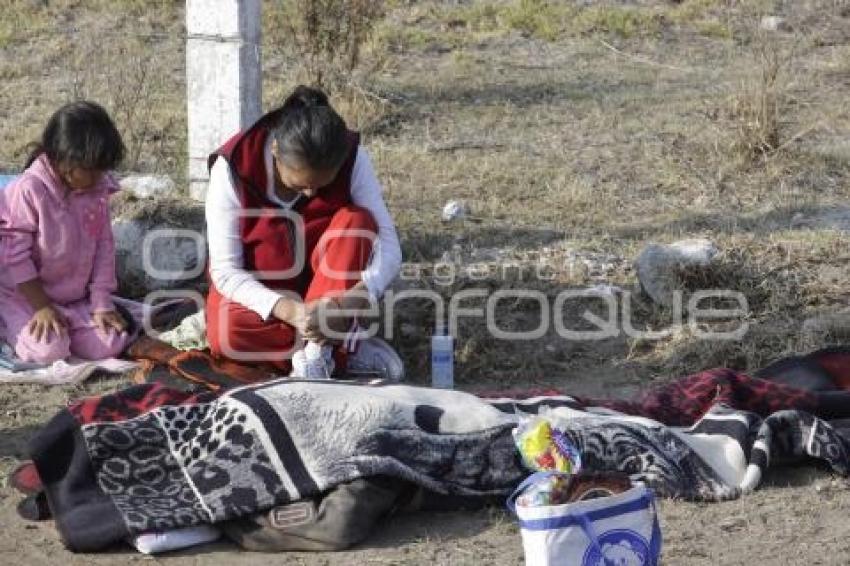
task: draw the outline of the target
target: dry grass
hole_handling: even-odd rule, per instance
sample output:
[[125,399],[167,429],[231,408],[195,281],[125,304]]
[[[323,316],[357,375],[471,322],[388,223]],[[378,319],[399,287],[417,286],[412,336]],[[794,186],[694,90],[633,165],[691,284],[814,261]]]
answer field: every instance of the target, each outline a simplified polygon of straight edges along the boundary
[[480,0],[475,2],[446,6],[437,2],[397,3],[400,7],[379,35],[391,50],[435,50],[466,46],[491,37],[503,37],[512,33],[552,42],[571,37],[591,37],[601,35],[612,38],[659,37],[665,33],[684,31],[710,37],[729,39],[739,32],[747,32],[741,25],[741,19],[767,13],[773,4],[768,0],[683,0],[679,2],[563,2],[551,0]]
[[[185,124],[185,119],[169,108],[167,113],[158,112],[164,93],[170,82],[158,72],[154,55],[147,52],[148,41],[144,38],[132,37],[121,43],[102,43],[95,38],[83,36],[78,43],[70,80],[69,97],[97,100],[109,108],[128,150],[123,166],[130,170],[144,169],[155,172],[178,170],[185,166],[186,160],[176,153],[178,147],[185,143],[186,134],[176,127]],[[112,65],[113,61],[122,61],[120,66]]]
[[282,0],[280,9],[274,7],[265,15],[269,23],[267,29],[277,29],[281,32],[276,41],[285,44],[278,48],[293,50],[298,66],[299,79],[328,91],[333,91],[348,85],[354,78],[354,73],[363,64],[362,49],[369,38],[375,25],[384,15],[384,1],[378,0]]
[[[707,277],[696,274],[691,286],[722,286],[743,290],[753,308],[751,333],[740,343],[705,343],[684,332],[659,341],[635,341],[621,337],[600,343],[572,343],[550,333],[537,342],[514,343],[489,339],[480,320],[464,319],[458,337],[458,382],[465,387],[551,383],[582,388],[598,377],[614,389],[654,377],[670,377],[716,364],[751,368],[774,356],[828,343],[838,335],[801,339],[800,327],[807,316],[848,306],[842,286],[848,275],[846,232],[829,230],[828,216],[845,209],[850,192],[850,113],[844,100],[850,74],[850,18],[835,1],[809,0],[779,5],[763,0],[706,0],[578,3],[535,0],[478,0],[466,3],[427,0],[387,3],[388,13],[358,55],[368,73],[355,70],[361,97],[335,99],[352,122],[361,127],[400,230],[406,260],[427,264],[457,250],[468,264],[476,254],[502,249],[489,263],[546,261],[563,268],[554,280],[521,281],[498,270],[482,284],[467,277],[449,287],[428,276],[418,284],[448,298],[453,292],[480,284],[489,289],[527,285],[553,298],[560,290],[606,280],[630,289],[636,280],[627,265],[646,242],[708,236],[723,249],[721,265]],[[159,168],[181,178],[185,145],[182,3],[124,1],[103,15],[103,1],[56,0],[47,6],[20,1],[13,23],[4,18],[0,30],[0,168],[20,164],[22,146],[36,136],[49,112],[73,94],[74,76],[89,73],[86,85],[119,116],[121,103],[148,88],[152,109],[130,102],[142,127],[137,135],[139,168]],[[279,2],[264,4],[264,107],[275,106],[299,79],[294,53],[285,42]],[[427,339],[433,323],[433,307],[424,301],[409,303],[394,327],[398,345],[417,380],[427,377]],[[505,302],[498,319],[505,328],[529,328],[536,324],[534,304]],[[795,31],[759,37],[759,17],[779,8]],[[671,315],[647,303],[635,303],[635,325],[662,328]],[[439,220],[443,203],[463,198],[473,210],[470,219],[446,225]],[[579,259],[590,255],[623,257],[617,268],[596,274]],[[134,82],[145,56],[156,62],[146,70],[150,81]],[[566,323],[577,322],[587,304],[571,307]],[[809,226],[794,220],[800,215],[813,219]]]
[[[655,344],[631,343],[633,358],[654,367],[661,375],[678,375],[707,367],[726,366],[745,370],[758,368],[778,357],[835,344],[842,337],[826,328],[813,343],[813,332],[803,332],[803,317],[821,314],[825,307],[832,311],[848,304],[838,279],[848,272],[846,257],[842,250],[850,240],[847,235],[839,232],[805,232],[780,231],[765,237],[755,237],[750,234],[734,234],[721,239],[720,243],[726,251],[721,254],[714,269],[687,274],[683,283],[684,289],[731,289],[743,293],[747,300],[750,312],[746,319],[750,329],[742,341],[709,341],[697,339],[689,328]],[[831,277],[824,276],[825,266],[834,271]],[[739,321],[733,321],[726,329],[735,329]],[[714,305],[726,309],[732,305]]]
[[787,111],[787,85],[789,81],[787,75],[791,62],[791,52],[784,53],[771,32],[757,34],[754,44],[753,76],[745,80],[741,93],[732,100],[732,114],[738,123],[737,139],[734,147],[747,159],[762,157],[777,150],[783,144],[783,117]]
[[370,88],[370,77],[384,66],[388,59],[388,51],[376,48],[372,40],[376,26],[385,15],[385,2],[368,0],[278,0],[264,4],[263,41],[266,80],[265,99],[268,107],[280,104],[288,92],[297,84],[308,84],[320,87],[329,93],[334,104],[353,127],[361,129],[379,120],[390,109],[391,101]]
[[[500,10],[478,7],[479,19],[457,17],[450,27],[429,24],[427,9],[419,5],[418,25],[447,50],[458,53],[450,39],[457,29],[472,31],[459,57],[421,46],[429,55],[401,55],[413,67],[394,76],[394,86],[412,98],[398,110],[397,129],[377,129],[372,146],[394,209],[405,229],[407,258],[432,261],[454,244],[468,250],[502,245],[532,251],[553,242],[632,257],[646,240],[670,241],[683,236],[707,236],[720,242],[725,252],[719,269],[697,284],[743,290],[753,309],[750,335],[740,343],[706,343],[686,334],[638,345],[626,340],[588,346],[566,343],[551,335],[535,344],[505,344],[471,328],[462,328],[460,379],[534,382],[583,372],[595,364],[608,364],[608,375],[672,376],[717,364],[752,368],[775,356],[809,348],[798,336],[802,320],[821,302],[843,301],[840,287],[821,287],[823,265],[846,275],[846,266],[820,250],[847,244],[845,233],[790,230],[795,213],[816,215],[848,198],[848,154],[825,153],[839,131],[847,132],[848,118],[840,99],[831,52],[808,46],[808,38],[831,26],[827,13],[795,34],[779,35],[773,48],[784,54],[796,45],[795,58],[787,58],[791,79],[780,85],[775,147],[785,145],[757,163],[737,160],[743,118],[726,111],[731,98],[743,96],[741,86],[762,72],[753,55],[757,48],[758,2],[724,11],[725,3],[685,3],[663,22],[664,39],[654,39],[655,31],[616,42],[617,53],[598,45],[597,40],[558,39],[553,48],[532,40],[525,43],[492,32]],[[438,221],[439,205],[452,197],[468,200],[478,221],[445,227]],[[731,32],[695,39],[688,22],[708,22],[714,18]],[[669,314],[645,305],[635,313],[636,323],[660,328]],[[416,340],[402,346],[414,361],[427,353]],[[796,139],[792,134],[821,121],[830,115],[830,128],[816,128]],[[797,253],[782,267],[771,245]],[[626,272],[618,282],[630,286],[634,276]],[[559,283],[566,286],[590,283],[588,278]],[[426,66],[433,79],[423,84],[421,72]],[[430,311],[411,309],[413,320]],[[430,320],[420,328],[427,335]]]
[[35,2],[27,0],[11,0],[0,23],[0,75],[8,88],[0,89],[2,104],[0,111],[0,168],[15,169],[21,166],[27,144],[37,138],[50,113],[63,103],[78,97],[90,97],[102,103],[115,119],[130,151],[125,166],[130,168],[166,172],[182,180],[185,174],[185,78],[182,74],[184,46],[181,5],[167,1],[120,0],[113,2],[104,0]]

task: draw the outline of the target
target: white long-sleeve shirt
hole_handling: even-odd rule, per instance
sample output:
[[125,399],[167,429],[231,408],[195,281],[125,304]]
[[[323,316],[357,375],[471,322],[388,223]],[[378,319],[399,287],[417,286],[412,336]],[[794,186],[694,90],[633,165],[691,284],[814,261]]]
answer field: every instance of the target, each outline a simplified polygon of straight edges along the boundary
[[[269,318],[280,294],[264,285],[244,269],[242,240],[239,221],[242,208],[229,166],[224,158],[219,157],[212,167],[205,208],[211,277],[213,284],[223,296],[255,312],[265,320]],[[401,251],[395,226],[384,201],[381,188],[367,152],[359,146],[353,169],[351,181],[351,197],[353,203],[366,209],[371,213],[378,227],[378,233],[369,262],[361,277],[369,293],[375,298],[379,298],[399,272],[401,263]],[[268,182],[267,193],[282,207],[291,208],[301,195],[288,202],[275,198],[272,154],[268,142],[264,154]]]

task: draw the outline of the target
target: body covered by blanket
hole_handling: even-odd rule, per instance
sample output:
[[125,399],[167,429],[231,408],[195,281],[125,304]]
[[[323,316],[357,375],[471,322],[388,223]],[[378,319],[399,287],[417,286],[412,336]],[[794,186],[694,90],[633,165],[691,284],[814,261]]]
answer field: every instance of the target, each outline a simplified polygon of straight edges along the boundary
[[846,476],[850,470],[850,443],[828,423],[802,411],[790,410],[776,412],[764,419],[753,413],[733,409],[717,403],[697,423],[689,427],[670,427],[649,419],[621,414],[613,411],[593,407],[573,408],[566,407],[546,408],[539,404],[537,410],[577,448],[585,471],[618,471],[628,474],[633,481],[645,482],[660,496],[692,500],[715,501],[737,498],[756,489],[771,461],[791,462],[813,457],[822,460],[836,472]]
[[400,477],[438,492],[468,495],[492,495],[508,493],[524,475],[510,434],[515,419],[470,394],[397,385],[371,387],[332,382],[278,381],[231,390],[217,398],[209,394],[193,396],[154,385],[138,386],[113,395],[86,400],[58,414],[34,440],[30,448],[58,526],[69,549],[81,551],[94,550],[137,533],[217,522],[251,514],[281,503],[308,498],[340,483],[359,477],[381,475]]
[[[850,470],[850,394],[850,350],[838,347],[779,361],[759,372],[759,379],[725,368],[702,372],[652,388],[635,401],[583,399],[559,395],[557,391],[489,395],[490,402],[504,411],[538,414],[548,411],[555,426],[563,431],[578,448],[585,468],[592,471],[613,470],[625,472],[653,487],[660,495],[695,500],[720,500],[734,498],[756,489],[770,461],[795,461],[809,457],[823,460],[836,472],[846,476]],[[807,385],[805,389],[789,385],[799,382]]]
[[580,451],[585,472],[620,471],[646,483],[661,495],[703,500],[734,498],[755,488],[769,463],[811,457],[826,461],[837,473],[848,474],[850,462],[846,432],[825,421],[847,416],[850,393],[842,389],[808,391],[726,370],[712,370],[657,387],[637,402],[585,400],[549,392],[543,395],[511,394],[481,399],[465,393],[395,385],[370,387],[337,382],[279,381],[194,396],[157,385],[141,385],[113,395],[86,400],[58,414],[32,442],[31,450],[63,538],[73,550],[93,550],[149,529],[167,529],[252,515],[278,504],[309,497],[340,483],[359,477],[380,475],[401,478],[437,492],[470,495],[506,495],[525,475],[510,432],[522,416],[538,414],[550,419]]

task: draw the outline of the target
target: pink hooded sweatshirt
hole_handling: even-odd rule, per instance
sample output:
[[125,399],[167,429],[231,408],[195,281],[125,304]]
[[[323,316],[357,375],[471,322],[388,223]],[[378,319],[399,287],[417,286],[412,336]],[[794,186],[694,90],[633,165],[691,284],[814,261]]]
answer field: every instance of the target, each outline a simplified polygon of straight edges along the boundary
[[84,192],[71,192],[54,171],[43,153],[19,178],[0,192],[0,301],[27,301],[17,290],[17,285],[38,277],[42,282],[45,292],[57,308],[88,299],[91,312],[114,310],[111,295],[117,289],[114,244],[109,215],[108,196],[118,190],[115,180],[106,174],[96,187]]

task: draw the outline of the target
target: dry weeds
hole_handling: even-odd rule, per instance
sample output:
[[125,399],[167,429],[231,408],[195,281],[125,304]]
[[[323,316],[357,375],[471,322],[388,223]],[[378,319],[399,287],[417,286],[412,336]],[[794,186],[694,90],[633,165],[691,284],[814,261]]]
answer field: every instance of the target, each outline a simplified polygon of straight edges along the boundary
[[[458,338],[458,382],[468,387],[519,382],[556,383],[598,369],[606,376],[670,377],[716,364],[752,367],[767,358],[832,341],[797,337],[804,318],[844,305],[846,231],[830,231],[827,220],[847,202],[850,117],[843,97],[850,78],[850,21],[842,2],[808,0],[778,7],[765,0],[686,0],[682,2],[580,3],[533,0],[482,0],[467,2],[387,2],[387,16],[355,55],[364,64],[353,71],[361,89],[356,97],[335,99],[352,122],[362,128],[400,230],[406,260],[428,264],[457,249],[468,256],[480,250],[503,250],[484,262],[535,262],[545,247],[545,261],[561,267],[578,254],[614,255],[626,266],[647,241],[668,242],[685,236],[714,238],[724,252],[719,269],[690,286],[726,286],[743,291],[751,303],[752,335],[739,344],[704,344],[685,333],[660,341],[616,339],[602,344],[573,344],[549,334],[538,342],[510,343],[489,339],[480,320],[463,320]],[[36,136],[47,114],[77,90],[104,100],[135,144],[139,169],[162,170],[182,179],[185,147],[182,4],[122,0],[104,15],[102,1],[56,0],[48,4],[15,2],[15,16],[0,25],[0,167],[16,167],[22,159],[22,147]],[[284,42],[281,2],[264,5],[264,106],[275,106],[300,78],[294,50]],[[419,380],[426,377],[425,353],[434,315],[431,305],[410,303],[395,326],[399,347]],[[631,290],[635,275],[622,266],[601,277],[583,266],[551,279],[523,283],[554,297],[562,288],[587,286],[603,279]],[[534,305],[519,303],[499,311],[506,329],[534,326]],[[635,303],[634,324],[661,329],[671,314],[648,304]],[[443,203],[463,198],[473,209],[469,220],[445,225],[438,219]],[[766,35],[757,29],[761,16],[780,7],[794,30]],[[431,276],[420,283],[445,295],[480,283],[468,279],[453,286],[438,285]],[[496,270],[483,286],[492,289],[521,284]],[[816,220],[800,225],[798,215]]]

